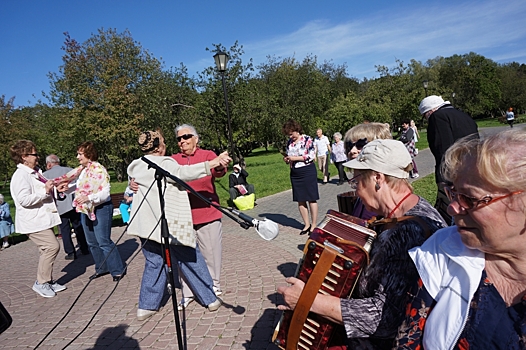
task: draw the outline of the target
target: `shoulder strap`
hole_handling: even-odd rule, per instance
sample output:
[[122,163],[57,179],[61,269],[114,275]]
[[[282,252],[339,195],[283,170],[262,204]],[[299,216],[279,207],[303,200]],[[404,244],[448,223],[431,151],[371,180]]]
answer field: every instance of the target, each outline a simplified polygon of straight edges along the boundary
[[424,231],[424,235],[426,239],[431,235],[431,229],[429,224],[419,216],[403,216],[396,218],[386,218],[378,220],[375,218],[371,219],[368,223],[372,227],[380,225],[386,225],[386,229],[392,228],[396,223],[408,220],[413,220],[417,222],[421,226]]

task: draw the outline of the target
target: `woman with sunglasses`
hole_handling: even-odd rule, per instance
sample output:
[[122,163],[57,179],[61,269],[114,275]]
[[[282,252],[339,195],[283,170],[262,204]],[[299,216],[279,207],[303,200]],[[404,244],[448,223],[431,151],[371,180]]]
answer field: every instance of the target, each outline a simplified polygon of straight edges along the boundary
[[[345,137],[345,146],[347,155],[349,160],[355,159],[366,144],[371,141],[378,139],[392,139],[389,124],[383,123],[364,123],[355,126],[346,132]],[[352,210],[349,214],[353,216],[367,220],[376,215],[376,214],[368,211],[361,200],[356,195],[353,190],[346,195],[347,198],[354,198],[354,202],[352,205]]]
[[409,252],[420,275],[420,279],[411,292],[405,321],[400,328],[397,344],[401,349],[524,349],[526,336],[526,213],[525,209],[526,169],[526,130],[509,130],[481,139],[469,136],[458,141],[446,151],[442,168],[442,176],[451,184],[445,189],[451,201],[447,212],[454,217],[456,225],[436,232],[424,245]]
[[41,296],[47,298],[54,297],[57,292],[64,291],[66,287],[55,282],[52,275],[53,266],[60,249],[60,245],[53,231],[53,227],[59,225],[61,221],[53,198],[54,188],[53,181],[46,179],[38,167],[39,158],[34,142],[27,140],[19,140],[10,149],[11,157],[17,165],[17,169],[12,176],[10,184],[10,190],[16,209],[16,215],[17,233],[25,234],[38,246],[40,254],[37,271],[37,279],[31,288]]
[[[357,158],[344,165],[354,170],[354,177],[351,181],[367,210],[387,220],[382,221],[383,225],[374,226],[378,233],[378,238],[374,241],[369,255],[371,263],[362,271],[350,299],[342,298],[318,293],[310,310],[330,320],[344,325],[348,341],[349,349],[390,349],[397,334],[398,327],[402,323],[407,297],[407,292],[417,278],[418,274],[407,252],[411,248],[421,245],[429,235],[438,229],[446,226],[438,212],[424,199],[414,194],[408,179],[412,164],[411,158],[405,146],[399,141],[378,139],[365,145]],[[280,305],[278,309],[285,310],[294,309],[304,286],[303,282],[295,278],[287,278],[290,287],[279,287],[277,291],[283,295],[285,305]]]

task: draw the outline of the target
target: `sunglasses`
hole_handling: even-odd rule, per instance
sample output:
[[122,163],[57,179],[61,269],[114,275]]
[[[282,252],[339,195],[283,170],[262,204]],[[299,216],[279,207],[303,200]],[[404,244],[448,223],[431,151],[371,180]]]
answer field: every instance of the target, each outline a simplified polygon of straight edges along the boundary
[[26,154],[26,156],[31,156],[38,157],[39,156],[38,153],[32,153],[30,154]]
[[355,142],[347,142],[347,149],[352,150],[353,147],[356,147],[357,150],[361,150],[367,143],[367,138],[359,139],[359,140]]
[[492,195],[486,195],[480,199],[474,198],[458,192],[453,187],[445,186],[444,190],[447,196],[450,201],[457,201],[460,207],[466,210],[476,209],[480,205],[488,205],[502,199],[518,194],[522,193],[524,191],[518,191],[512,192],[502,196],[496,197],[492,197]]
[[177,142],[181,142],[182,139],[187,140],[193,137],[195,135],[191,134],[184,134],[180,136],[177,136],[176,138]]

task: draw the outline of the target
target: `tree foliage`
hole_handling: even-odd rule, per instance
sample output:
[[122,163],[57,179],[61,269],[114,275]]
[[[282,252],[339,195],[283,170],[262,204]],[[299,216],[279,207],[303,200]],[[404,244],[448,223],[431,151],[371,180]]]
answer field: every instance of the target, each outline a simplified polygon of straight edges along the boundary
[[[39,102],[33,106],[14,108],[14,98],[0,97],[0,171],[5,181],[15,168],[9,157],[9,148],[17,139],[31,139],[36,143],[41,154],[55,153],[70,166],[78,164],[75,158],[76,145],[87,140],[94,141],[99,149],[102,163],[116,172],[119,179],[125,179],[125,170],[130,161],[141,155],[135,139],[141,130],[161,128],[164,132],[169,152],[176,152],[174,128],[183,123],[193,124],[199,132],[202,147],[219,151],[229,148],[229,130],[222,79],[225,81],[236,158],[243,159],[256,147],[280,147],[286,139],[280,129],[288,118],[299,120],[307,134],[313,135],[320,126],[328,136],[337,131],[344,133],[354,125],[367,121],[386,122],[395,127],[404,119],[421,120],[417,106],[426,93],[440,95],[473,116],[501,116],[509,106],[520,112],[526,110],[526,65],[515,63],[500,65],[474,52],[448,57],[436,57],[423,62],[412,60],[407,64],[397,59],[392,66],[377,66],[377,78],[359,80],[349,75],[346,65],[337,65],[329,61],[319,63],[315,55],[302,58],[268,56],[266,61],[255,67],[251,59],[245,57],[243,46],[236,42],[228,49],[219,43],[205,49],[212,55],[221,50],[231,57],[224,78],[216,69],[210,56],[210,65],[195,77],[190,77],[185,66],[165,68],[161,60],[156,58],[133,39],[130,32],[100,29],[82,44],[65,32],[62,65],[48,75],[51,87],[47,104]],[[424,80],[429,83],[426,91],[421,84]]]

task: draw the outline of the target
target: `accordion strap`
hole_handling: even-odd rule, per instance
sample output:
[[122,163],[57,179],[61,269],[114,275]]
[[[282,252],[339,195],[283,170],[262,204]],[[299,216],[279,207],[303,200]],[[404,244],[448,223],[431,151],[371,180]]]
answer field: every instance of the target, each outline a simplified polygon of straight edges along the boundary
[[375,219],[368,222],[369,226],[386,225],[386,229],[390,229],[399,222],[409,220],[413,220],[417,222],[421,226],[424,231],[424,235],[426,239],[431,235],[430,225],[424,220],[418,216],[403,216],[396,218],[386,218],[378,220]]
[[286,350],[296,350],[303,326],[306,320],[311,307],[317,294],[323,282],[337,255],[336,251],[328,247],[325,247],[302,292],[294,309],[286,344]]

